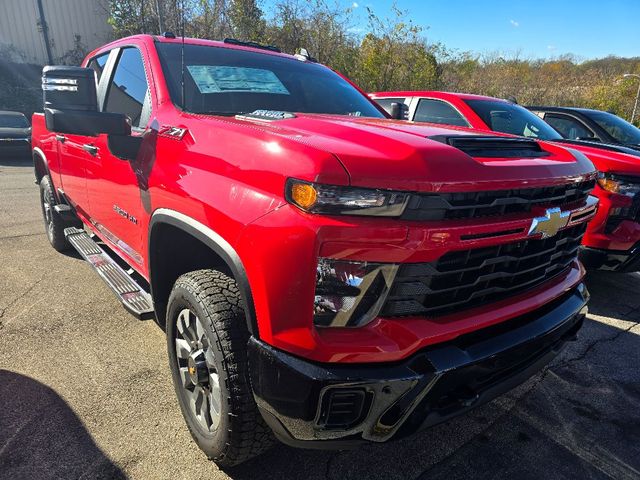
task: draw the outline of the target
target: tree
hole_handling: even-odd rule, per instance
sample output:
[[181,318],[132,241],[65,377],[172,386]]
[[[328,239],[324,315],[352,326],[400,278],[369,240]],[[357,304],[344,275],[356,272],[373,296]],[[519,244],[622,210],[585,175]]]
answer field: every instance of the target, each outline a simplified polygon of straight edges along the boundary
[[234,37],[241,40],[262,41],[265,33],[266,23],[263,17],[263,13],[256,0],[232,0],[229,7],[229,18],[233,31]]
[[423,29],[410,21],[406,22],[402,20],[408,17],[407,13],[393,6],[394,18],[381,20],[368,6],[369,31],[362,40],[358,54],[358,68],[354,73],[354,77],[358,84],[369,91],[378,90],[393,90],[430,89],[435,88],[438,82],[439,72],[437,61],[433,52],[422,35]]

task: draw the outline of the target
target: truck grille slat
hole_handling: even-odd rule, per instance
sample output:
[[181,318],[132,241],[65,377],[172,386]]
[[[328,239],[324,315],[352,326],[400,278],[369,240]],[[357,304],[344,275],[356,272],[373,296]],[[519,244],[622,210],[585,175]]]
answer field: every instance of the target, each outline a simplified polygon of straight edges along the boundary
[[533,206],[546,206],[551,207],[583,202],[595,185],[594,179],[576,183],[545,187],[506,190],[456,193],[422,194],[413,194],[410,199],[401,218],[408,220],[430,221],[479,218],[531,212]]
[[586,228],[586,224],[579,224],[561,231],[556,236],[545,239],[531,239],[484,248],[450,252],[433,262],[401,265],[390,294],[382,311],[382,315],[391,317],[417,315],[439,316],[470,308],[477,307],[535,287],[566,270],[577,256],[578,249]]

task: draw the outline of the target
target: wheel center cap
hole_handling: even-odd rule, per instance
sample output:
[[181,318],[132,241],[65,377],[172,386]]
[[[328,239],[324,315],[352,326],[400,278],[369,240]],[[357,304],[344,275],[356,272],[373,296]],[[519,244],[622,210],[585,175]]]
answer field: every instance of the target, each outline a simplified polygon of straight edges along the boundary
[[187,361],[187,368],[191,380],[194,385],[206,385],[208,382],[209,372],[205,360],[205,356],[203,350],[198,350],[190,355]]

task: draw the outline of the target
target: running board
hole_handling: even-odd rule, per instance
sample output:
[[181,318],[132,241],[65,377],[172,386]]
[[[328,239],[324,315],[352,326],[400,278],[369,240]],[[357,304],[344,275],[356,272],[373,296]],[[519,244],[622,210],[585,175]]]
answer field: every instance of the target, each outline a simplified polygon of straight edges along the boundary
[[64,234],[68,241],[80,254],[84,259],[88,261],[101,277],[113,291],[128,311],[141,320],[150,319],[154,317],[153,303],[150,295],[136,282],[89,236],[85,230],[73,227],[64,229]]

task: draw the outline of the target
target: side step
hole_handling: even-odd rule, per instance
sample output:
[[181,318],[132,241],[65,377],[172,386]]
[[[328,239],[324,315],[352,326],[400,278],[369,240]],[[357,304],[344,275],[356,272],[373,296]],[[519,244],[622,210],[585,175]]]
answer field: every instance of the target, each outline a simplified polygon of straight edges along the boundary
[[82,229],[71,227],[64,230],[65,236],[69,242],[80,254],[86,260],[90,263],[100,276],[114,292],[127,310],[141,320],[154,318],[154,311],[151,296],[137,283]]

